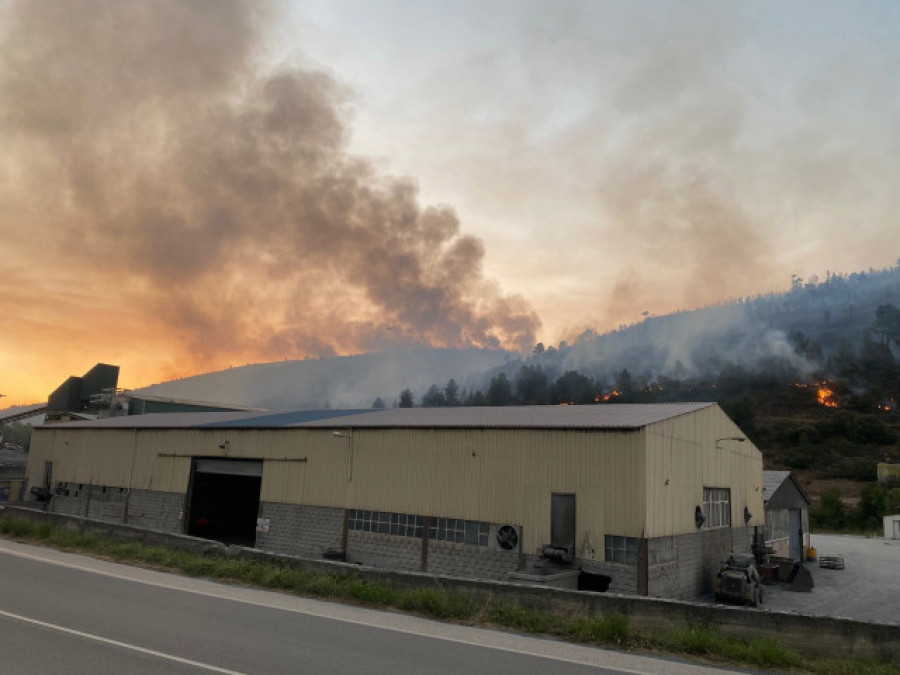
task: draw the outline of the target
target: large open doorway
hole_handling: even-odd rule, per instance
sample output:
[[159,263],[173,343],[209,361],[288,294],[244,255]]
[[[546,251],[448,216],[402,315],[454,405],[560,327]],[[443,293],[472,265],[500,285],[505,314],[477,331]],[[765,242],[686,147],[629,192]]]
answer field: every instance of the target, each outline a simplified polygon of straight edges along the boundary
[[253,547],[255,543],[262,471],[262,460],[208,459],[195,459],[193,465],[190,498],[188,534],[229,544]]

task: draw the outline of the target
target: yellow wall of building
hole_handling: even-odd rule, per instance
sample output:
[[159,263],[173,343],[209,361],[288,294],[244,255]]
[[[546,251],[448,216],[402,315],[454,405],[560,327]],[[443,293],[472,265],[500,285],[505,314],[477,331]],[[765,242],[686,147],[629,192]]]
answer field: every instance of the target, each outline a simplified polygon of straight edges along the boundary
[[763,525],[761,454],[750,442],[715,440],[744,435],[716,405],[635,431],[598,431],[514,429],[265,429],[40,429],[33,437],[28,477],[30,485],[42,485],[44,461],[54,461],[53,483],[60,481],[179,493],[188,490],[192,456],[264,459],[260,501],[385,511],[524,525],[524,550],[531,553],[550,543],[551,494],[575,493],[578,555],[602,559],[604,534],[632,537],[658,537],[695,532],[694,508],[703,501],[703,487],[731,487],[732,526],[742,526],[745,504],[754,516],[749,525]]
[[641,493],[644,458],[641,432],[499,430],[363,429],[359,430],[279,429],[245,430],[217,429],[132,430],[59,428],[35,433],[28,475],[31,486],[43,483],[43,461],[54,461],[53,483],[60,481],[182,493],[189,487],[191,457],[221,457],[265,459],[260,500],[278,502],[444,516],[497,523],[528,524],[523,535],[528,550],[549,544],[551,493],[576,493],[578,544],[601,550],[604,533],[641,536],[645,511]]
[[746,436],[716,405],[697,412],[650,425],[645,429],[648,447],[646,479],[647,509],[647,537],[669,536],[695,531],[694,517],[696,506],[703,504],[703,487],[725,487],[731,489],[731,522],[733,527],[744,526],[743,514],[745,505],[753,516],[747,526],[764,525],[764,513],[762,489],[762,455],[749,439],[742,442],[729,439]]

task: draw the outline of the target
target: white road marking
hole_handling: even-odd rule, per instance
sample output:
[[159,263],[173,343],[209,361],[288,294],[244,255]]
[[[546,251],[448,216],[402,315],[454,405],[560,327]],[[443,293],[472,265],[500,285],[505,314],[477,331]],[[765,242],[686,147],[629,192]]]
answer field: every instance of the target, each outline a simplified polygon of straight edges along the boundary
[[202,669],[213,672],[229,675],[246,675],[242,672],[227,669],[169,654],[89,633],[42,621],[5,611],[0,609],[0,616],[72,635],[94,641],[115,646]]
[[[304,598],[268,590],[226,585],[214,590],[191,587],[187,584],[217,586],[216,582],[174,575],[172,579],[185,583],[181,584],[152,580],[40,556],[6,547],[13,542],[0,538],[0,552],[45,563],[173,591],[180,591],[217,599],[323,618],[374,628],[451,642],[582,665],[607,668],[630,675],[685,675],[703,672],[712,675],[734,672],[638,655],[604,650],[599,648],[516,634],[445,623],[419,617]],[[134,571],[163,576],[172,574],[136,567]],[[124,565],[86,556],[86,560],[95,564]],[[238,596],[267,594],[272,598],[268,601],[253,597]],[[371,618],[358,618],[347,616],[351,614],[371,614]],[[52,554],[59,553],[53,549],[44,549]],[[626,666],[641,665],[640,670]]]

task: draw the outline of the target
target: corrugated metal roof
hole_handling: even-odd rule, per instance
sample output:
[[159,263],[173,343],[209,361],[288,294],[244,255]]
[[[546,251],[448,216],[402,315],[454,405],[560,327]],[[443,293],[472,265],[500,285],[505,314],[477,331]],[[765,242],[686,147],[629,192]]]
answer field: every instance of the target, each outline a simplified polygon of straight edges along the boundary
[[245,406],[172,397],[159,396],[129,392],[121,396],[132,401],[141,401],[179,405],[198,408],[203,407],[223,412],[237,411],[248,412],[269,412],[262,408]]
[[[622,404],[567,406],[448,407],[434,408],[407,408],[368,412],[341,420],[341,426],[367,428],[547,428],[608,429],[637,429],[656,422],[690,413],[715,404],[707,403],[682,403],[678,404]],[[327,419],[302,425],[316,427],[329,426]]]
[[40,403],[23,406],[13,406],[0,412],[0,421],[6,423],[10,423],[16,420],[26,418],[46,411],[46,403]]
[[311,422],[330,420],[372,412],[369,408],[364,410],[356,409],[340,410],[313,410],[286,412],[269,413],[252,417],[232,420],[215,422],[198,426],[221,427],[244,427],[248,426],[269,428],[274,427],[304,426]]
[[218,412],[174,413],[156,413],[115,417],[85,422],[75,422],[55,424],[44,427],[45,429],[66,428],[121,428],[125,429],[146,428],[192,428],[228,422],[237,419],[249,419],[255,416],[260,416],[262,413],[234,412]]
[[558,428],[581,429],[638,429],[654,423],[694,412],[716,404],[712,403],[673,403],[669,404],[621,404],[566,406],[458,407],[365,410],[331,410],[255,413],[227,412],[168,413],[128,416],[94,421],[53,425],[60,428],[238,428],[273,428],[296,427],[317,428],[339,426],[345,428]]

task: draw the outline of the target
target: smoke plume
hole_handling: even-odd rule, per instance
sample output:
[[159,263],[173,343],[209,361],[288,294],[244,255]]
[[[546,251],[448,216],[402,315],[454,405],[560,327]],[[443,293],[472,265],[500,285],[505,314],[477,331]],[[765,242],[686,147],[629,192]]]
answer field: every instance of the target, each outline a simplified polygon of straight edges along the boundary
[[[33,262],[11,265],[4,284],[32,308],[17,329],[22,340],[27,326],[86,332],[112,346],[122,339],[141,345],[150,333],[167,338],[173,373],[234,362],[362,352],[397,345],[524,348],[533,344],[539,318],[522,298],[504,295],[483,273],[483,242],[463,232],[452,208],[420,206],[414,181],[380,175],[368,161],[347,154],[348,92],[326,72],[293,65],[267,66],[262,35],[275,16],[274,6],[236,0],[128,2],[116,0],[68,0],[64,2],[17,2],[7,7],[0,56],[0,132],[5,154],[0,166],[0,232],[12,257]],[[84,314],[58,309],[77,302]]]

